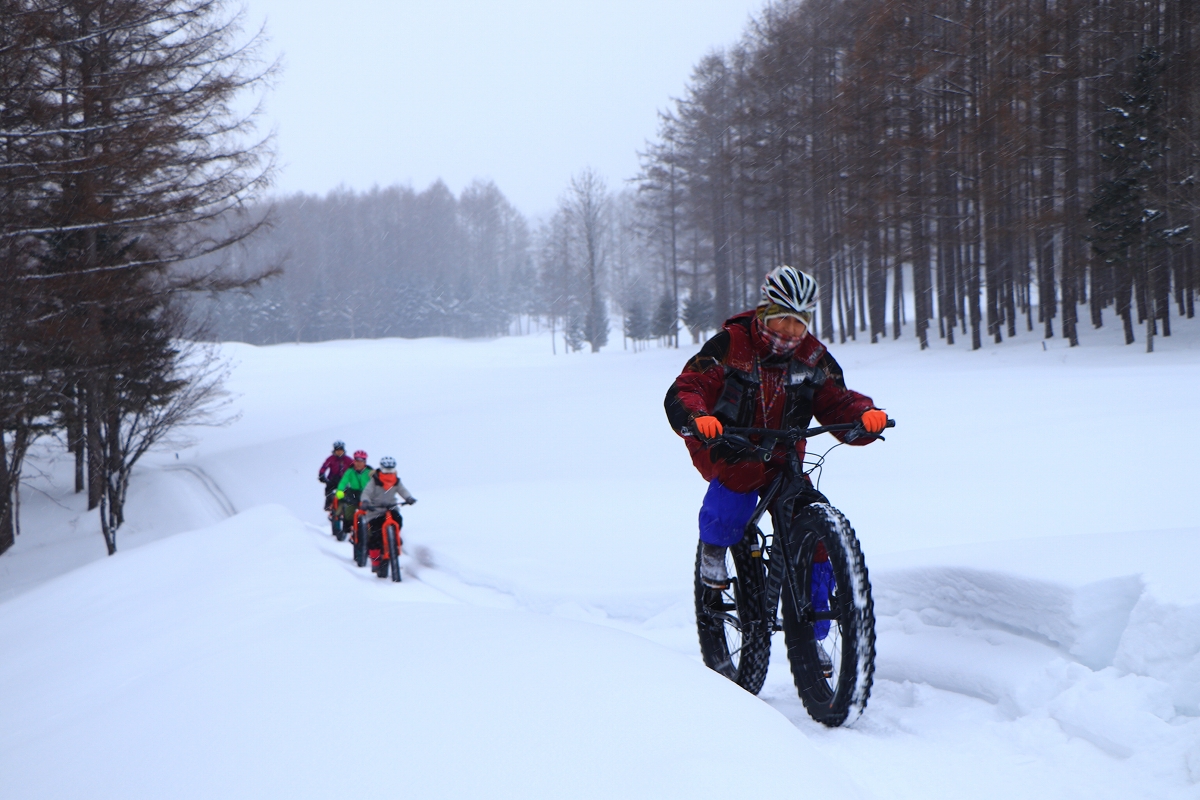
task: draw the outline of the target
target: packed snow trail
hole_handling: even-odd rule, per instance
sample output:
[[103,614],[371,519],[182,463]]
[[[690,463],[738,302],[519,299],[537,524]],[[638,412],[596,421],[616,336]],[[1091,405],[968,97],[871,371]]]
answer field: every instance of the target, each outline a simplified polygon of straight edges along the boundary
[[[499,611],[456,602],[419,582],[379,583],[279,506],[262,506],[211,528],[182,534],[82,568],[0,605],[0,637],[8,651],[0,664],[0,766],[6,798],[229,798],[694,797],[749,792],[754,796],[777,796],[802,783],[827,796],[862,797],[783,717],[692,660],[612,629],[513,611]],[[769,769],[725,770],[713,759],[713,729],[748,743]]]
[[[1200,794],[1200,602],[1192,575],[1200,555],[1190,455],[1200,449],[1200,432],[1179,425],[1193,406],[1200,358],[1195,326],[1184,325],[1152,356],[1093,340],[1074,350],[1013,341],[975,354],[956,350],[919,353],[907,342],[833,347],[851,385],[871,395],[901,421],[886,443],[832,452],[821,487],[856,525],[875,587],[879,634],[876,687],[865,715],[852,729],[826,730],[807,719],[790,683],[781,640],[774,645],[771,673],[756,708],[781,712],[808,743],[776,763],[805,764],[815,746],[823,775],[850,776],[874,796],[893,798],[962,797],[1193,798]],[[303,522],[330,570],[385,604],[414,595],[555,625],[584,621],[640,636],[698,663],[691,593],[696,514],[704,487],[661,416],[662,393],[690,352],[658,350],[551,358],[545,338],[478,342],[420,340],[225,348],[240,363],[231,383],[243,418],[227,429],[210,430],[179,461],[205,470],[239,510],[279,502]],[[422,503],[404,512],[410,581],[395,587],[348,566],[349,547],[328,537],[313,476],[334,438],[400,460],[400,474]],[[220,519],[220,509],[194,480],[178,474],[158,485],[174,454],[142,471],[143,497],[131,497],[127,548],[112,564],[145,549],[131,546],[157,536],[168,515],[170,532]],[[27,494],[27,532],[12,554],[30,564],[70,520],[103,553],[75,499],[44,485],[54,502]],[[778,739],[768,726],[749,738],[710,726],[708,775],[746,775],[745,743]],[[395,364],[373,376],[370,392],[358,398],[327,379],[338,364]],[[262,555],[246,578],[269,585],[276,559]],[[4,575],[6,555],[0,559],[0,599],[30,589]],[[710,703],[710,684],[688,683],[698,714]],[[442,702],[494,703],[437,686]],[[563,658],[551,636],[530,652]],[[63,464],[46,468],[57,487],[70,484]],[[45,629],[32,639],[36,649],[61,646]],[[502,430],[485,428],[480,409],[507,422]],[[710,756],[714,739],[727,768]]]

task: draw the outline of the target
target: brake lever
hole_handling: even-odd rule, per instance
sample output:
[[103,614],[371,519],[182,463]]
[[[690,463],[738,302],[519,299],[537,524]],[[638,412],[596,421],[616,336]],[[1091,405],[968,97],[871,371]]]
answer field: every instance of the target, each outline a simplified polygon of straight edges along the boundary
[[689,428],[684,427],[679,430],[682,436],[695,438],[708,447],[724,444],[734,450],[737,455],[751,454],[756,455],[761,454],[764,460],[770,461],[771,452],[765,448],[755,444],[745,437],[737,434],[723,433],[710,438],[705,438]]
[[753,450],[757,448],[749,439],[743,436],[735,434],[723,434],[713,439],[714,443],[719,441],[729,445],[740,450]]
[[[877,439],[886,442],[886,438],[880,433],[872,433],[868,431],[859,422],[856,427],[846,432],[844,442],[849,443],[863,439]],[[894,425],[890,424],[884,427],[894,427]]]
[[[680,428],[680,434],[685,437],[690,438],[694,438],[703,444],[710,447],[716,444],[723,443],[727,443],[736,444],[730,440],[733,435],[722,433],[712,437],[706,437],[689,427],[685,426]],[[753,446],[749,442],[737,437],[740,440],[745,441],[746,445]]]

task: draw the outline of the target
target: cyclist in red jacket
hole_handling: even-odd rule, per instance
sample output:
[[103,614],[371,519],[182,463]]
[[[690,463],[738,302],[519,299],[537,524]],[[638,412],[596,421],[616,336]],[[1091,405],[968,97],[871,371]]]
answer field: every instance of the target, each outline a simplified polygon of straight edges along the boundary
[[[821,425],[860,422],[866,433],[876,434],[884,429],[888,416],[870,398],[846,387],[840,367],[817,337],[808,334],[817,297],[817,282],[809,275],[785,264],[771,271],[763,282],[759,307],[731,317],[687,364],[666,395],[665,406],[670,425],[684,438],[694,464],[709,485],[700,511],[701,579],[710,588],[725,589],[729,582],[725,561],[726,548],[740,541],[758,500],[758,492],[774,479],[777,467],[759,460],[741,460],[723,444],[710,444],[709,439],[722,434],[724,426],[782,429],[808,426],[814,416]],[[874,438],[852,431],[835,435],[845,443],[868,444]],[[825,500],[814,490],[814,502]],[[803,457],[803,440],[796,447]]]
[[338,484],[344,472],[352,466],[353,462],[351,458],[346,455],[344,442],[338,440],[333,443],[332,453],[323,463],[319,471],[318,478],[325,486],[325,510],[328,511],[331,507]]

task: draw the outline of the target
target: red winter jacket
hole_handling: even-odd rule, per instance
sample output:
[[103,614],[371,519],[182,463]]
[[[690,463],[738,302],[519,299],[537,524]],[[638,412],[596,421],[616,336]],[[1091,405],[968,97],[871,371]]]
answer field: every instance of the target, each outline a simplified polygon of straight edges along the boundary
[[[730,318],[687,364],[666,395],[665,405],[668,418],[677,434],[697,416],[714,415],[726,426],[776,428],[808,427],[814,415],[821,425],[858,422],[864,412],[874,407],[871,398],[846,388],[841,369],[817,337],[808,334],[790,357],[773,355],[752,310]],[[694,464],[707,482],[715,478],[732,491],[745,492],[760,490],[774,478],[779,467],[762,461],[726,462],[718,446],[715,453],[697,437],[684,438]],[[874,439],[863,438],[849,443],[858,445],[867,444]],[[803,456],[805,443],[801,440],[796,449]]]
[[353,461],[351,457],[347,455],[339,457],[335,455],[330,455],[324,462],[319,471],[319,478],[330,483],[335,483],[339,481],[344,472],[353,465]]

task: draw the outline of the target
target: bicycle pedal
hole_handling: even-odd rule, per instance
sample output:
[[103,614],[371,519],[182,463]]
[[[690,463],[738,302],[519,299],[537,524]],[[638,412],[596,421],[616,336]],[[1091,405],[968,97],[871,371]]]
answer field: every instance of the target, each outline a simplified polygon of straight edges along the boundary
[[826,679],[829,679],[833,677],[833,665],[832,660],[829,655],[825,652],[823,648],[818,645],[818,658],[823,674]]

